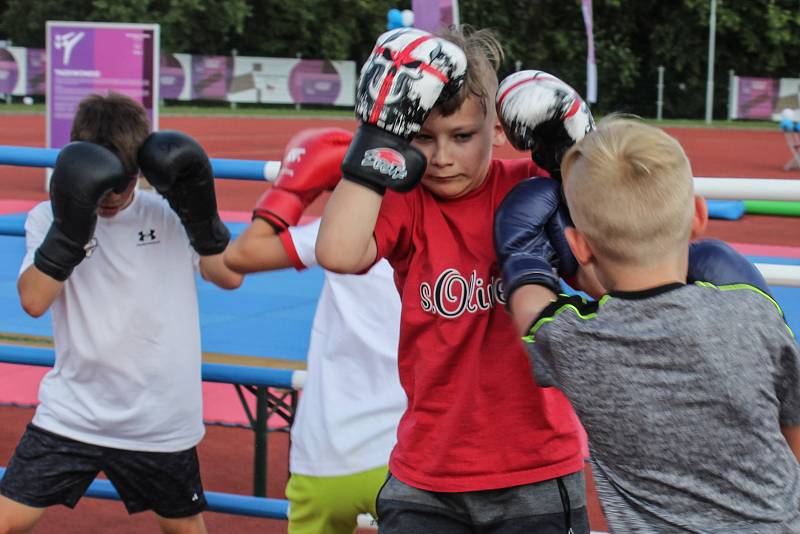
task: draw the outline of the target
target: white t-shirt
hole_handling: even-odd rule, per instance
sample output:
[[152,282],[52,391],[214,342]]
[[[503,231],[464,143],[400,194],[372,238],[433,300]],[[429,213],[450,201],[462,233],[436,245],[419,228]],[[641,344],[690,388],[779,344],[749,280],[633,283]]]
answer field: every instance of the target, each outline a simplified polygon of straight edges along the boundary
[[[393,270],[383,259],[364,275],[343,275],[327,272],[314,318],[308,354],[308,375],[291,433],[290,472],[311,476],[339,476],[357,473],[385,465],[396,440],[397,424],[406,406],[406,396],[399,383],[397,364],[397,352],[400,318],[400,299],[393,281]],[[298,268],[317,264],[314,251],[319,225],[318,221],[307,225],[292,228],[281,235],[285,248]]]
[[[137,191],[130,206],[110,218],[99,217],[95,233],[96,247],[74,270],[51,307],[56,358],[55,367],[42,379],[34,424],[51,432],[83,442],[122,449],[161,452],[181,451],[195,446],[203,436],[199,315],[194,273],[199,261],[178,218],[162,198],[151,192]],[[53,219],[50,202],[43,202],[30,211],[25,225],[27,252],[19,274],[28,268]]]

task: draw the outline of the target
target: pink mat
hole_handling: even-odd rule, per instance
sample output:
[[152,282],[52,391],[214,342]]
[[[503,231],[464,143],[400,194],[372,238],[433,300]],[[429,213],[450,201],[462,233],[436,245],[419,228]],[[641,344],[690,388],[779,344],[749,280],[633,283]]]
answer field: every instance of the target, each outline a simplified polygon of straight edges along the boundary
[[35,200],[22,200],[0,199],[0,214],[6,214],[26,212],[28,211],[40,202]]
[[[16,364],[0,363],[0,404],[34,405],[38,403],[38,387],[43,376],[48,372],[49,368]],[[238,396],[233,385],[228,384],[203,382],[203,417],[206,422],[232,424],[247,424],[248,421]],[[250,393],[244,393],[252,414],[255,407],[255,399]],[[269,420],[270,427],[283,426],[284,422],[275,416]]]
[[762,245],[738,243],[729,243],[733,248],[742,254],[754,256],[768,256],[786,258],[796,258],[800,259],[800,247],[790,246]]

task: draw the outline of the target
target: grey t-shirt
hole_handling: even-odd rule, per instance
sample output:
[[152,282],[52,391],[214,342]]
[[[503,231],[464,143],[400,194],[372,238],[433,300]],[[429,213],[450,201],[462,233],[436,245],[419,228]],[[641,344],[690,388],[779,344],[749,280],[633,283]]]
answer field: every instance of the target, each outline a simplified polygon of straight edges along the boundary
[[796,343],[774,301],[751,286],[673,285],[638,293],[613,294],[591,304],[577,297],[560,297],[536,321],[526,339],[535,378],[540,385],[558,387],[567,395],[588,433],[594,474],[599,494],[611,531],[621,533],[721,532],[728,533],[800,533],[800,467],[779,429],[800,424],[800,356]]

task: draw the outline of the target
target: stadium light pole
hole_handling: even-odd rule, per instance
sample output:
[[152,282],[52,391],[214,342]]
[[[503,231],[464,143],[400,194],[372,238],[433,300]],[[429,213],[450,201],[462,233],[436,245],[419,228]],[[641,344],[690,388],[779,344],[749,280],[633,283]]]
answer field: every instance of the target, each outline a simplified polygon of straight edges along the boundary
[[705,123],[710,124],[712,121],[713,101],[714,79],[715,35],[716,37],[716,0],[710,0],[709,36],[708,57],[707,89],[706,94]]

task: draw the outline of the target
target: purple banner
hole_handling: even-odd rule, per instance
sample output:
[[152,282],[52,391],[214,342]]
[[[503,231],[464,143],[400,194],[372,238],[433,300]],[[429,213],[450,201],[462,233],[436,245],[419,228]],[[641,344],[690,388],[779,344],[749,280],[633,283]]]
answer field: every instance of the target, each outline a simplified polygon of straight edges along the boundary
[[160,84],[161,98],[166,99],[180,99],[186,80],[186,75],[182,64],[174,54],[162,54],[160,61]]
[[19,75],[19,67],[15,58],[10,52],[4,48],[0,48],[0,93],[5,94],[11,94],[13,91],[17,83]]
[[300,60],[290,72],[289,81],[289,89],[293,100],[297,103],[326,104],[333,104],[338,97],[341,89],[341,81],[338,72],[330,61],[314,60]]
[[154,84],[156,68],[154,64],[154,58],[158,52],[158,25],[90,23],[48,22],[47,52],[49,76],[48,86],[48,143],[50,147],[59,148],[69,142],[69,134],[73,117],[79,103],[85,97],[92,93],[105,94],[110,91],[124,94],[141,103],[147,111],[153,126],[157,128],[157,117],[154,105],[158,97],[158,87]]
[[737,118],[748,119],[758,119],[771,120],[774,107],[778,94],[778,80],[768,78],[738,77],[738,103]]
[[192,71],[191,75],[192,83],[191,99],[220,100],[227,100],[228,89],[232,76],[232,58],[228,56],[197,56],[193,55],[191,60],[192,64]]
[[26,94],[31,95],[44,95],[46,91],[46,53],[45,49],[36,49],[28,48],[26,52],[27,54],[27,75]]
[[458,24],[458,15],[457,0],[412,0],[412,9],[414,13],[414,27],[431,32],[435,32],[443,28],[446,28],[453,24]]

